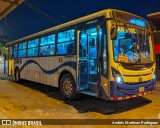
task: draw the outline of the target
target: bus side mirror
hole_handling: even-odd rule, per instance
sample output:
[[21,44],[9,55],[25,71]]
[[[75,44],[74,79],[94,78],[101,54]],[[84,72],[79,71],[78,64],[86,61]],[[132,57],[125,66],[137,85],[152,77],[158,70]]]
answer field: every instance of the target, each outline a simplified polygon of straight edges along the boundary
[[117,38],[117,25],[113,24],[115,25],[112,25],[110,33],[111,40],[116,40]]

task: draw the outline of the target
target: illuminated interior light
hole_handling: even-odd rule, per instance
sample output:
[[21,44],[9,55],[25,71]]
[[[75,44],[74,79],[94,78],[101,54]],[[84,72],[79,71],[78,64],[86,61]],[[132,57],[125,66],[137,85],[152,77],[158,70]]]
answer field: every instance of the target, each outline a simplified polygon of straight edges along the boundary
[[[97,35],[97,33],[91,33],[91,36],[93,36]],[[102,34],[102,32],[99,33]]]
[[82,35],[81,38],[86,38],[87,36],[86,35]]

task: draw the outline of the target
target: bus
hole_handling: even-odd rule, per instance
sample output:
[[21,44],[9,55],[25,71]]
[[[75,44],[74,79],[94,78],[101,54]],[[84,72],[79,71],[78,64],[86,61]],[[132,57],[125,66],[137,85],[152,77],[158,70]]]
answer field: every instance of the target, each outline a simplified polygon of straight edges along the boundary
[[15,77],[15,81],[18,82],[23,79],[59,88],[62,95],[65,99],[72,100],[80,93],[101,98],[107,100],[124,100],[141,96],[154,92],[156,84],[156,77],[155,70],[156,66],[153,48],[153,40],[150,27],[146,20],[136,15],[127,12],[114,9],[106,9],[80,18],[48,29],[28,36],[8,43],[6,46],[5,65],[5,74]]
[[154,12],[156,13],[152,13],[147,15],[150,20],[150,22],[153,34],[154,46],[155,53],[156,59],[156,66],[157,80],[160,80],[160,12]]

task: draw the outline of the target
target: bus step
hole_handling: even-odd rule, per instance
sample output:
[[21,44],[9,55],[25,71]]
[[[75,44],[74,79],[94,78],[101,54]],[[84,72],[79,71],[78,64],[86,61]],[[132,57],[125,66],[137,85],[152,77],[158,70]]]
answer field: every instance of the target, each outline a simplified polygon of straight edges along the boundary
[[90,95],[91,96],[95,96],[96,98],[97,95],[98,94],[90,91],[84,90],[82,91],[80,91],[80,93]]
[[97,82],[89,82],[89,88],[88,89],[92,92],[97,92]]
[[89,82],[89,84],[93,85],[97,85],[97,82]]
[[88,85],[82,85],[78,87],[78,90],[81,91],[88,89]]

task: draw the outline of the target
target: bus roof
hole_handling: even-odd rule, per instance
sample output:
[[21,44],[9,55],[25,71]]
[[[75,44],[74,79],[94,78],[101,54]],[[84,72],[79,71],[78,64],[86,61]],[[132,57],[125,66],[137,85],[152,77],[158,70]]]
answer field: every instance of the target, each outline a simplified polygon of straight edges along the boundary
[[113,9],[106,9],[101,11],[85,16],[81,18],[76,19],[62,24],[58,25],[42,31],[38,32],[34,34],[32,34],[28,36],[21,38],[20,39],[9,42],[7,45],[13,44],[21,41],[24,41],[28,39],[33,38],[38,36],[43,35],[47,33],[51,32],[67,27],[83,22],[93,19],[103,16],[107,17],[105,18],[110,18],[109,13],[109,12],[111,13],[113,11],[118,12],[127,13],[134,16],[142,19],[147,22],[146,20],[141,17],[131,13],[119,10]]

